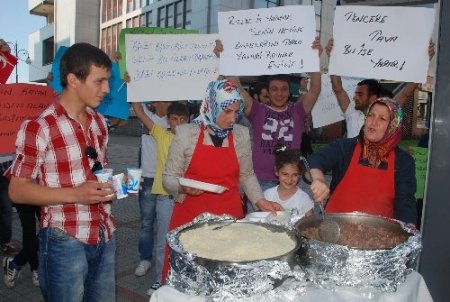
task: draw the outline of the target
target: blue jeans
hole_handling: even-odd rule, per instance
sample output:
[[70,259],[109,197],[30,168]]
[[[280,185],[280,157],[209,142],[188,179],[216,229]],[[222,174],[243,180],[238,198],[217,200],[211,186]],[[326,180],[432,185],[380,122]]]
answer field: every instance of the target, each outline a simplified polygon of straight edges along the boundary
[[164,259],[164,252],[166,244],[166,237],[174,205],[174,201],[172,197],[167,195],[157,195],[156,203],[157,231],[155,245],[155,263],[156,281],[161,281],[163,263]]
[[153,182],[153,178],[143,177],[144,180],[141,184],[142,189],[139,192],[138,197],[140,209],[140,220],[141,222],[139,238],[139,244],[138,248],[139,250],[140,260],[146,260],[150,261],[152,259],[153,243],[153,227],[156,216],[155,207],[156,209],[156,195],[152,194],[151,193]]
[[100,234],[100,242],[95,245],[87,245],[69,236],[61,230],[57,228],[43,228],[40,233],[39,278],[41,291],[46,302],[78,302],[85,301],[90,302],[111,301],[115,301],[115,254],[116,244],[114,235],[108,242],[104,241],[103,230]]

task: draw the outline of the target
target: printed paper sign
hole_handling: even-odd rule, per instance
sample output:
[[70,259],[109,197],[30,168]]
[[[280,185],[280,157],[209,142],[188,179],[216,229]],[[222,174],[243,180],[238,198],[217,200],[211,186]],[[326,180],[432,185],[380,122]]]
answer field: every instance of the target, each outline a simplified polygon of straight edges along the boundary
[[[331,81],[330,76],[326,74],[322,74],[322,86],[320,94],[318,99],[312,110],[313,127],[316,128],[322,127],[343,120],[344,118],[342,111],[338,103],[337,98],[332,89]],[[358,82],[362,80],[361,78],[355,78],[341,77],[343,88],[351,99],[353,95],[356,88]]]
[[218,78],[218,59],[213,52],[217,35],[186,34],[180,35],[142,35],[129,34],[125,36],[127,52],[126,60],[127,70],[132,80],[128,85],[128,102],[192,100],[203,99],[208,83]]
[[298,6],[285,6],[270,8],[235,11],[219,12],[218,22],[220,38],[224,47],[220,57],[220,73],[224,75],[244,76],[259,75],[284,74],[320,71],[318,51],[311,48],[316,35],[315,15],[313,6]]
[[428,51],[429,42],[432,34],[435,12],[433,8],[411,7],[349,6],[337,6],[335,14],[333,34],[334,40],[334,47],[330,58],[329,73],[339,75],[422,83],[426,81],[427,72],[429,60]]
[[53,101],[55,96],[54,92],[51,87],[32,84],[20,84],[10,84],[0,85],[0,138],[1,142],[0,147],[0,154],[15,153],[15,142],[18,130],[19,130],[21,125],[25,120],[34,119],[40,115]]

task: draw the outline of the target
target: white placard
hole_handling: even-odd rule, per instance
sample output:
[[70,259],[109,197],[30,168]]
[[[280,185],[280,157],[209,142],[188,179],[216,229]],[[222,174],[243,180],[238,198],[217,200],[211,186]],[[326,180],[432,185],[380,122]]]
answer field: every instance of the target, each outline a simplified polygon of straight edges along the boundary
[[435,12],[433,8],[409,7],[355,6],[337,6],[335,14],[333,34],[334,40],[334,47],[330,58],[329,73],[339,75],[422,83],[426,81],[429,58],[428,53],[428,47],[433,28]]
[[224,46],[224,50],[221,54],[220,61],[220,73],[224,75],[246,76],[259,75],[284,74],[320,71],[318,51],[311,48],[316,35],[315,15],[313,6],[282,6],[280,7],[235,11],[219,12],[218,21],[220,38]]
[[128,93],[127,97],[130,102],[188,100],[203,100],[208,83],[218,77],[218,60],[213,51],[218,35],[194,34],[127,34],[125,38],[126,48],[126,61],[127,71],[132,79],[128,86]]
[[[342,111],[338,103],[337,98],[332,89],[332,86],[330,76],[326,74],[322,74],[322,85],[320,94],[317,101],[312,110],[313,127],[316,128],[322,127],[343,120],[344,118]],[[358,82],[362,80],[361,78],[357,78],[341,77],[343,88],[347,93],[352,103],[352,96],[353,96]]]

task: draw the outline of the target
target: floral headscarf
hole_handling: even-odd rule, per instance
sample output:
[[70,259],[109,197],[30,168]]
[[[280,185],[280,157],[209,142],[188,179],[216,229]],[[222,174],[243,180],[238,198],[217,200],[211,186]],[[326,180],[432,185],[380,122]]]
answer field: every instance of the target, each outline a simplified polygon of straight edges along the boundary
[[243,111],[244,105],[243,98],[237,86],[232,82],[228,80],[221,80],[210,82],[207,88],[205,97],[200,108],[200,116],[193,122],[211,128],[218,137],[223,138],[227,137],[228,133],[233,129],[233,125],[232,125],[226,129],[221,129],[216,123],[218,117],[227,107],[238,101],[240,105],[239,112],[240,115]]
[[[381,162],[387,163],[389,152],[397,147],[402,137],[402,130],[403,112],[401,106],[395,101],[389,98],[379,98],[370,105],[367,112],[369,113],[375,104],[382,104],[386,105],[390,113],[390,121],[383,138],[377,143],[370,142],[363,137],[362,141],[363,149],[363,159],[367,160],[372,167],[378,167]],[[361,134],[363,135],[363,130]]]

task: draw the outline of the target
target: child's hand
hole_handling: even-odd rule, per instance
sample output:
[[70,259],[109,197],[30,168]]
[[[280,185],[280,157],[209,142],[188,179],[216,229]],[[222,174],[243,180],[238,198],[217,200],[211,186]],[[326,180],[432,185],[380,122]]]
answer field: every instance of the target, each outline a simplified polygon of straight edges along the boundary
[[254,204],[261,210],[267,212],[271,212],[276,214],[276,211],[282,211],[285,209],[278,203],[269,201],[265,199],[260,199]]

